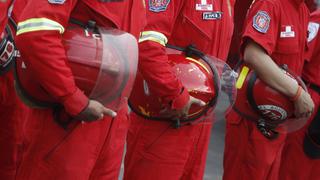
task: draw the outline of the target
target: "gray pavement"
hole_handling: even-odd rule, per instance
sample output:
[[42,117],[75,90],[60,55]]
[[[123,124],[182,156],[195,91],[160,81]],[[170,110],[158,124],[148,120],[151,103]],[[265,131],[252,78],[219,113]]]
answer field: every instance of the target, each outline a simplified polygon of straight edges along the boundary
[[212,131],[209,148],[207,159],[206,168],[204,179],[205,180],[222,180],[223,168],[223,156],[224,148],[225,128],[225,121],[223,120],[215,123]]

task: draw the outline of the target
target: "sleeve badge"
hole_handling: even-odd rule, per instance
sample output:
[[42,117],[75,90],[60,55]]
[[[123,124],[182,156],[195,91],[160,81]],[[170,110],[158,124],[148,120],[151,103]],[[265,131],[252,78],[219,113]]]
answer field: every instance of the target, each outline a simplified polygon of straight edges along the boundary
[[268,31],[271,19],[267,12],[263,11],[260,11],[254,16],[253,21],[253,27],[259,32],[263,33],[267,33],[267,31]]
[[170,2],[170,0],[149,0],[149,10],[153,12],[159,12],[164,11],[166,10],[168,5]]
[[310,22],[308,26],[308,42],[310,42],[317,36],[319,29],[319,24],[314,22]]

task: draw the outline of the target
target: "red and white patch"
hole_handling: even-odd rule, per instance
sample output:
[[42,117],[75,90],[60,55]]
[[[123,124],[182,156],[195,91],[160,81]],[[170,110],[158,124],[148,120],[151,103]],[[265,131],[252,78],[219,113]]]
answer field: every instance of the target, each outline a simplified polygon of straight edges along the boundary
[[199,11],[213,11],[213,5],[211,1],[212,0],[209,0],[209,2],[206,0],[199,0],[201,1],[197,3],[196,6],[196,10]]
[[253,21],[253,27],[259,32],[263,33],[267,33],[267,32],[269,28],[271,19],[267,12],[263,11],[260,11],[254,16]]
[[7,41],[7,43],[3,51],[0,55],[0,65],[6,64],[9,59],[10,59],[14,52],[14,47],[13,43],[12,43],[9,41]]
[[319,30],[319,26],[320,26],[318,23],[314,22],[309,22],[308,29],[308,42],[311,42],[317,35]]

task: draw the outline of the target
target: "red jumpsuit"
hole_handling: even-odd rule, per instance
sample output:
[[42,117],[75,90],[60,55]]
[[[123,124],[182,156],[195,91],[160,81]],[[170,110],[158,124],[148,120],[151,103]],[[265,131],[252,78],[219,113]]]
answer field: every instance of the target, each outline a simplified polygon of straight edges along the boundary
[[[308,126],[305,126],[304,128],[294,133],[288,135],[285,146],[283,152],[281,164],[280,175],[280,180],[316,180],[320,179],[320,159],[312,159],[307,156],[304,152],[303,147],[303,143]],[[320,10],[316,10],[311,16],[309,27],[309,48],[307,54],[307,59],[311,60],[305,64],[304,68],[303,77],[308,85],[314,84],[313,85],[320,87],[320,74],[319,76],[320,68],[320,35],[319,31],[320,19]],[[309,92],[315,104],[315,113],[310,119],[309,124],[314,117],[317,112],[320,105],[320,92],[318,92],[313,88],[309,87]],[[320,119],[316,119],[317,121]]]
[[[27,113],[27,109],[17,97],[15,93],[14,85],[13,80],[13,75],[12,71],[9,71],[4,74],[0,75],[0,135],[0,179],[4,179],[8,180],[15,179],[16,170],[18,165],[19,160],[22,152],[22,128],[24,120],[23,116]],[[13,1],[9,0],[4,3],[0,3],[0,7],[1,11],[0,16],[0,43],[2,38],[2,32],[3,32],[8,20],[8,14],[11,14],[12,8],[12,2]]]
[[[76,85],[70,69],[66,64],[66,57],[64,48],[61,42],[61,36],[68,24],[70,17],[83,22],[94,21],[100,26],[117,28],[132,33],[137,39],[145,22],[145,8],[142,0],[128,0],[121,2],[112,2],[104,3],[98,0],[70,0],[66,1],[54,0],[43,1],[29,0],[20,17],[16,39],[16,43],[27,66],[32,72],[31,76],[36,81],[54,98],[63,105],[67,113],[71,115],[78,115],[86,106],[89,100]],[[70,180],[105,179],[117,179],[119,172],[128,125],[127,104],[124,100],[115,119],[105,116],[102,120],[84,124],[73,122],[66,130],[53,121],[52,109],[32,109],[27,119],[24,138],[24,152],[21,164],[17,175],[17,179],[25,180],[29,179],[33,180],[56,179]]]
[[[304,51],[306,43],[307,26],[309,13],[307,8],[302,0],[256,0],[249,10],[244,27],[244,32],[242,41],[246,42],[249,38],[265,49],[265,51],[278,65],[287,64],[289,68],[297,75],[301,75],[304,61]],[[245,180],[266,180],[277,179],[280,163],[280,159],[282,150],[286,136],[282,134],[274,140],[270,140],[263,136],[256,127],[255,123],[245,119],[233,111],[227,116],[227,123],[225,147],[224,162],[224,180],[232,180],[236,179]],[[243,42],[242,49],[244,49],[244,44]]]
[[239,62],[240,58],[240,47],[241,39],[242,35],[243,25],[247,12],[247,11],[252,3],[253,0],[237,0],[234,7],[234,31],[231,44],[227,62],[231,67],[233,67]]
[[[225,1],[217,0],[198,1],[188,0],[170,0],[172,1],[161,0],[159,4],[146,0],[147,8],[147,25],[140,39],[140,50],[139,69],[149,86],[163,101],[167,105],[177,109],[181,108],[186,104],[189,99],[189,94],[183,87],[172,72],[168,62],[165,45],[168,39],[168,44],[183,47],[193,44],[199,49],[207,54],[215,56],[221,59],[226,60],[233,30],[233,9],[234,1],[229,0]],[[210,123],[202,123],[190,126],[184,126],[178,129],[171,128],[172,123],[151,120],[147,120],[134,113],[130,113],[131,123],[128,134],[127,143],[127,152],[125,160],[125,170],[124,179],[128,180],[141,179],[164,179],[168,180],[187,179],[199,180],[203,178],[205,164],[212,124]]]

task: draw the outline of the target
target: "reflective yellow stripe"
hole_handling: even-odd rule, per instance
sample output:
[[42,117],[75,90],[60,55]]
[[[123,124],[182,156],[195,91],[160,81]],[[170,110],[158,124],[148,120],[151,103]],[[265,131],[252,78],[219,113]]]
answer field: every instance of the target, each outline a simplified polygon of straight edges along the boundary
[[65,30],[63,26],[59,23],[55,21],[45,18],[32,18],[18,23],[17,31],[17,35],[18,35],[29,32],[45,30],[52,30],[59,31],[60,34],[63,34],[64,30]]
[[142,31],[140,38],[139,37],[139,42],[149,41],[153,41],[158,43],[164,46],[166,45],[168,41],[166,36],[163,34],[159,32],[155,31],[144,31],[143,33]]
[[238,79],[236,83],[236,87],[237,89],[241,89],[244,83],[246,77],[247,77],[249,70],[249,68],[245,66],[244,65],[241,71]]

